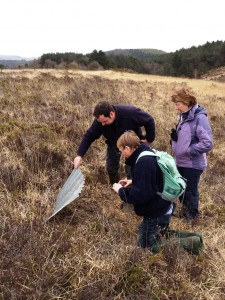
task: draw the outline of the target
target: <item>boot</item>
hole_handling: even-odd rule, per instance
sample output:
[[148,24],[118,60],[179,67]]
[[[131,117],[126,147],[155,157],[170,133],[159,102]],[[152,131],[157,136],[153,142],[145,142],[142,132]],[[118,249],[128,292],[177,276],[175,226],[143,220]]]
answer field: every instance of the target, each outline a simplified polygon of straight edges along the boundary
[[191,237],[184,238],[180,238],[179,241],[181,247],[187,251],[192,254],[199,255],[203,247],[203,243],[202,245],[200,238],[197,236],[189,236]]
[[177,237],[182,238],[186,238],[191,236],[195,236],[199,237],[202,244],[203,244],[203,238],[201,234],[197,232],[189,232],[177,230],[167,229],[161,233],[164,236],[166,236],[166,238]]
[[159,252],[164,246],[174,245],[175,246],[181,247],[190,253],[197,255],[200,255],[200,253],[204,246],[203,239],[202,235],[198,233],[194,232],[188,232],[176,230],[172,230],[168,229],[162,232],[161,233],[162,237],[165,237],[155,243],[152,247],[152,252],[155,253]]

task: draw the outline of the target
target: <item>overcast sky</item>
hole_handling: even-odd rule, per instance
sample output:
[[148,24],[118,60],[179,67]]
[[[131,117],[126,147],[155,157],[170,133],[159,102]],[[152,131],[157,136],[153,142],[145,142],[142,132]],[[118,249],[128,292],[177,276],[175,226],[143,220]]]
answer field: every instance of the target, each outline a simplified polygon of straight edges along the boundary
[[225,10],[223,6],[224,0],[78,0],[0,0],[0,55],[18,55],[24,57],[38,57],[45,53],[54,52],[62,52],[91,53],[94,49],[104,51],[118,49],[150,48],[163,50],[167,52],[173,52],[182,48],[202,45],[209,41],[225,40]]

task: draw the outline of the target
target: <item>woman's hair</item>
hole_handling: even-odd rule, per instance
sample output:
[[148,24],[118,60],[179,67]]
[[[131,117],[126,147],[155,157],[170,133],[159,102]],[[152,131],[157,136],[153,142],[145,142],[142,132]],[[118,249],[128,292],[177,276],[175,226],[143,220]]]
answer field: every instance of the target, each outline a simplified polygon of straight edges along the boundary
[[133,149],[138,147],[140,144],[140,139],[136,134],[134,131],[129,130],[127,131],[121,135],[117,141],[117,148],[123,148],[123,149],[127,146]]
[[110,116],[110,112],[114,112],[115,111],[113,107],[109,102],[105,101],[103,101],[99,102],[95,107],[94,110],[93,115],[95,118],[99,118],[100,115],[105,115],[103,116],[108,117]]
[[188,90],[184,88],[182,88],[173,94],[171,98],[172,102],[176,103],[179,102],[180,102],[190,107],[191,107],[198,103],[197,102],[196,97]]

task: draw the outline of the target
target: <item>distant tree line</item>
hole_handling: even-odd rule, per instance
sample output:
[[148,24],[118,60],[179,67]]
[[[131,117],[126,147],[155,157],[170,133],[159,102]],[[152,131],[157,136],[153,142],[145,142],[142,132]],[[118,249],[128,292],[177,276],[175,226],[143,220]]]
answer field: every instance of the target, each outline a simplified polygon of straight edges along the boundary
[[225,66],[225,42],[219,41],[210,43],[208,42],[202,46],[196,47],[192,47],[188,49],[182,49],[173,53],[171,53],[159,56],[155,59],[155,62],[160,64],[163,68],[163,75],[168,75],[182,77],[198,78],[203,74],[214,68]]
[[203,74],[214,68],[225,66],[225,42],[221,41],[214,42],[208,43],[197,47],[192,47],[188,49],[181,49],[175,52],[167,53],[149,49],[137,49],[115,50],[106,52],[94,50],[91,54],[82,54],[69,52],[67,53],[49,53],[43,54],[39,60],[35,60],[29,63],[29,67],[53,68],[72,69],[101,70],[99,69],[116,69],[145,74],[152,74],[181,77],[198,78]]
[[51,53],[43,54],[40,59],[38,63],[43,68],[61,68],[59,67],[65,68],[69,68],[93,70],[106,69],[104,70],[111,69],[124,69],[129,70],[135,72],[145,73],[144,65],[142,61],[132,56],[120,55],[106,55],[106,53],[100,50],[100,51],[95,50],[91,53],[86,55],[73,53]]

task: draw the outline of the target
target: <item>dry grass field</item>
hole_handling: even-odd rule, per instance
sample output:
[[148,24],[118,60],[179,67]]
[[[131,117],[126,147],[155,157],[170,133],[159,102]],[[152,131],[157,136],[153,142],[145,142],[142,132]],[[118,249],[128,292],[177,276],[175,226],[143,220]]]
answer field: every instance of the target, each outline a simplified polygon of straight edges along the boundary
[[[0,132],[0,161],[1,165],[0,176],[0,300],[46,300],[51,299],[86,300],[170,300],[221,300],[225,299],[225,168],[225,83],[209,80],[193,80],[178,78],[141,75],[106,71],[18,70],[4,70],[0,74]],[[79,198],[61,211],[51,220],[46,223],[46,219],[53,211],[56,195],[72,170],[72,162],[82,135],[92,121],[92,110],[97,101],[108,100],[114,104],[119,103],[135,105],[150,113],[155,119],[157,136],[153,147],[170,153],[169,137],[171,128],[176,124],[177,116],[170,98],[172,92],[182,86],[187,86],[195,92],[200,104],[208,110],[214,138],[214,148],[208,155],[208,168],[201,177],[200,188],[200,217],[198,223],[192,226],[177,218],[172,219],[171,228],[183,230],[201,232],[204,238],[205,246],[200,256],[194,256],[181,249],[169,248],[156,255],[136,247],[136,229],[140,219],[131,211],[121,211],[121,202],[108,183],[104,163],[105,150],[103,138],[96,141],[88,151],[81,169],[85,177],[85,185]]]

